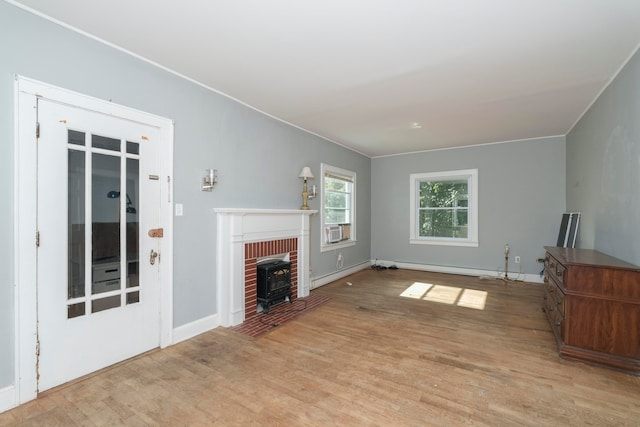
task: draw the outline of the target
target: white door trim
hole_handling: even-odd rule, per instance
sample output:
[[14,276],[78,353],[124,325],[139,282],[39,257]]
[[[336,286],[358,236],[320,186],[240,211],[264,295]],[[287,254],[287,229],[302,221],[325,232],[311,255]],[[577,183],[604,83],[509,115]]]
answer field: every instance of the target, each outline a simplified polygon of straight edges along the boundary
[[37,202],[36,194],[37,186],[36,175],[37,165],[35,124],[37,120],[36,99],[41,98],[157,127],[160,135],[160,169],[158,174],[161,180],[161,194],[160,223],[164,229],[164,236],[160,242],[161,253],[160,276],[160,346],[165,347],[172,344],[173,306],[173,144],[174,123],[168,119],[67,90],[20,76],[16,76],[15,89],[14,159],[15,277],[15,405],[37,398],[36,357],[37,339],[37,310],[36,267],[37,255],[35,242]]

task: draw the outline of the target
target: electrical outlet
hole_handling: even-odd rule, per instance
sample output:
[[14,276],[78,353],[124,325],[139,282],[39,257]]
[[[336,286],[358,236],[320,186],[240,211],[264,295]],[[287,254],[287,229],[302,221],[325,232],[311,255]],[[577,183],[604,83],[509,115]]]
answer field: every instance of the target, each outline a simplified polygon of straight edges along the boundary
[[515,256],[515,263],[518,264],[521,262],[521,257],[519,256]]

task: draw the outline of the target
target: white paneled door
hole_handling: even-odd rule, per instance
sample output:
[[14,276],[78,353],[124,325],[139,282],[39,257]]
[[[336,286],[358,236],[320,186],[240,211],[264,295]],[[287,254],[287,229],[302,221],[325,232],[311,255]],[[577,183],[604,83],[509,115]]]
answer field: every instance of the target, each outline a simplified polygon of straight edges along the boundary
[[37,106],[39,129],[37,156],[37,277],[38,391],[43,391],[159,346],[160,338],[159,237],[150,237],[159,226],[160,184],[157,174],[159,158],[159,128],[47,100],[40,99]]

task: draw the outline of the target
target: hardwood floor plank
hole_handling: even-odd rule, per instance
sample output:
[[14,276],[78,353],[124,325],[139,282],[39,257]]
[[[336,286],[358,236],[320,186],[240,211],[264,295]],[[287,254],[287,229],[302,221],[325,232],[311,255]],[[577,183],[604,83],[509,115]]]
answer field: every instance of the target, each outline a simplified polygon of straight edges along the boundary
[[[477,426],[555,426],[559,425],[636,426],[640,424],[640,378],[559,358],[555,341],[541,307],[543,291],[541,285],[466,277],[404,270],[365,270],[311,292],[330,297],[330,301],[287,322],[254,339],[225,328],[219,328],[163,350],[151,352],[72,383],[47,392],[34,401],[0,415],[0,426],[62,425],[71,426],[131,425],[136,426],[321,426],[325,425],[416,426],[472,425]],[[429,292],[417,293],[411,298],[400,296],[416,282],[421,289],[437,287],[439,302],[429,301]],[[471,308],[485,297],[484,307]]]

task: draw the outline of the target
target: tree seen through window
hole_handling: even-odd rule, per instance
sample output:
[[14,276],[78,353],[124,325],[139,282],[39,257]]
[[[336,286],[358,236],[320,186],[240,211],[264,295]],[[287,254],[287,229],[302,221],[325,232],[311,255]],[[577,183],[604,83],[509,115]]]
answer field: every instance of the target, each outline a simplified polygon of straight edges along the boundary
[[453,180],[419,181],[419,216],[418,229],[420,237],[467,238],[468,234],[468,179],[451,179]]

